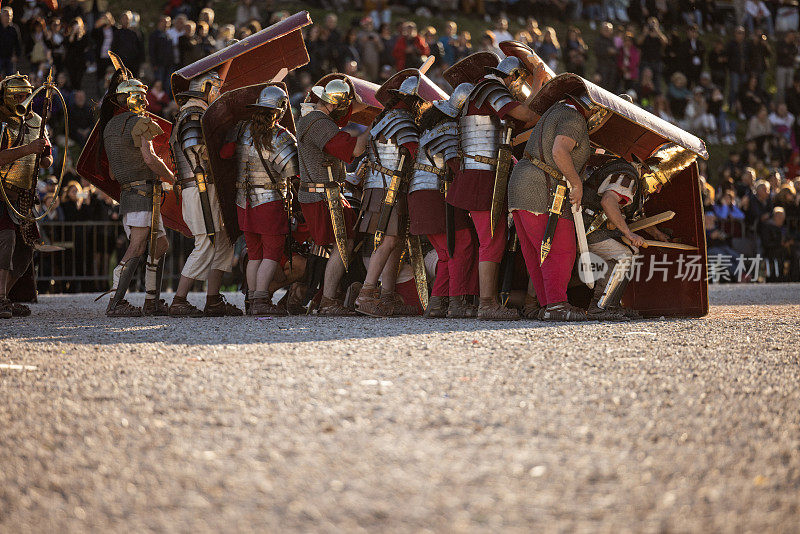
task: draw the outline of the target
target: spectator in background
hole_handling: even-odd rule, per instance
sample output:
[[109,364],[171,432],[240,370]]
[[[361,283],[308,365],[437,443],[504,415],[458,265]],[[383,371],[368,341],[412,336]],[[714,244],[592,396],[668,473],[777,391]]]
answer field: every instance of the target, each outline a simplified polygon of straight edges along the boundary
[[692,94],[687,85],[687,77],[680,72],[675,72],[671,77],[668,85],[667,94],[671,110],[675,118],[679,121],[683,120],[685,115],[685,111]]
[[171,25],[171,18],[168,16],[161,16],[154,31],[150,34],[148,42],[150,64],[152,65],[154,78],[167,84],[174,69],[174,48],[173,43],[167,33]]
[[358,35],[357,33],[357,29],[351,27],[345,34],[343,46],[343,56],[345,67],[352,62],[359,64],[361,61],[360,51],[357,42]]
[[669,123],[676,124],[676,120],[671,111],[668,99],[662,94],[656,94],[653,101],[653,113]]
[[759,86],[758,82],[758,78],[755,74],[751,74],[746,83],[739,91],[739,97],[738,108],[745,118],[749,119],[753,117],[758,111],[767,102],[767,98]]
[[745,214],[737,204],[738,201],[734,189],[728,189],[723,193],[721,194],[718,201],[714,206],[714,212],[719,220],[726,220],[730,219],[735,220],[745,220]]
[[685,113],[684,128],[689,131],[702,138],[707,140],[710,144],[718,144],[716,118],[709,112],[703,88],[698,85],[693,91],[692,97],[686,106]]
[[184,34],[178,40],[178,50],[180,59],[179,64],[179,69],[205,57],[202,50],[200,38],[196,34],[196,24],[192,21],[187,21],[184,25]]
[[364,17],[360,23],[360,30],[357,37],[361,60],[361,66],[369,80],[377,80],[381,63],[381,54],[383,51],[383,43],[379,35],[374,29],[374,25],[371,17]]
[[144,41],[139,31],[131,26],[134,15],[131,11],[124,11],[120,17],[120,26],[114,29],[111,50],[117,54],[126,66],[135,76],[139,76],[140,68],[145,58]]
[[594,51],[596,59],[596,70],[599,77],[599,83],[605,88],[611,91],[615,90],[617,86],[617,61],[618,51],[613,39],[613,26],[608,22],[603,22],[600,27],[600,31],[594,42]]
[[432,26],[430,26],[425,29],[424,36],[425,41],[429,49],[430,53],[429,55],[435,57],[435,62],[439,67],[442,63],[442,59],[444,55],[444,51],[442,45],[437,39],[437,34],[436,29]]
[[20,30],[13,22],[13,8],[6,6],[0,10],[0,75],[5,76],[10,75],[16,72],[16,64],[22,53],[22,40]]
[[51,54],[52,60],[57,72],[63,71],[65,52],[65,38],[62,29],[61,19],[57,16],[50,19],[49,25],[45,30],[45,43]]
[[704,66],[704,61],[706,52],[705,47],[699,38],[699,29],[697,25],[693,24],[687,29],[687,38],[680,43],[678,47],[678,56],[683,67],[683,71],[692,86],[700,82],[700,76]]
[[234,24],[238,28],[242,27],[252,20],[261,20],[261,15],[258,8],[253,0],[239,0],[236,10],[235,20]]
[[709,258],[713,256],[724,258],[725,262],[719,265],[728,265],[728,281],[734,281],[736,260],[739,254],[731,245],[732,241],[731,236],[726,233],[719,225],[719,221],[714,211],[709,210],[705,212],[704,222]]
[[774,34],[774,29],[771,12],[762,0],[746,0],[745,5],[744,26],[748,31],[753,32],[757,28],[761,28],[765,30],[770,37]]
[[711,79],[714,85],[723,89],[725,88],[728,68],[728,59],[725,44],[720,40],[715,41],[712,49],[708,54],[708,65]]
[[201,21],[196,24],[197,37],[201,51],[204,57],[213,53],[216,49],[216,40],[210,35],[208,22]]
[[565,68],[567,72],[571,72],[583,77],[585,74],[585,66],[588,52],[588,48],[583,39],[579,28],[572,25],[567,32],[567,37],[563,47]]
[[775,30],[779,33],[798,30],[798,6],[796,0],[779,0],[776,2]]
[[164,117],[163,111],[170,101],[170,96],[164,89],[164,84],[160,79],[156,79],[148,90],[147,95],[148,104],[147,111],[155,114]]
[[73,88],[81,88],[83,85],[83,78],[86,70],[87,56],[91,43],[89,36],[86,33],[83,18],[77,17],[70,22],[67,32],[65,47],[65,67],[69,77],[70,83]]
[[748,68],[749,73],[757,75],[759,86],[762,90],[765,86],[765,77],[768,66],[768,61],[772,54],[772,50],[767,40],[767,36],[760,32],[752,34],[751,39],[746,48]]
[[491,30],[486,30],[481,36],[481,42],[476,51],[477,52],[483,51],[493,53],[499,57],[502,53],[502,52],[497,46],[494,34]]
[[392,33],[391,26],[387,23],[382,23],[379,29],[379,34],[382,44],[381,61],[380,59],[381,69],[387,65],[394,65],[395,62],[393,54],[395,45],[399,37]]
[[231,24],[221,26],[217,34],[217,38],[215,44],[215,51],[218,51],[228,46],[229,46],[235,42],[235,27]]
[[764,220],[759,229],[759,234],[765,257],[771,267],[767,281],[772,282],[778,282],[787,281],[785,270],[785,263],[797,254],[792,252],[794,241],[789,237],[785,227],[786,214],[783,207],[774,207],[770,216]]
[[473,53],[472,45],[471,40],[471,34],[467,31],[463,31],[459,36],[455,49],[456,49],[456,61],[460,60],[468,56]]
[[49,65],[52,61],[52,57],[46,43],[45,26],[44,20],[40,17],[35,17],[30,24],[30,32],[28,35],[28,41],[26,47],[31,70],[41,77],[43,74],[43,68]]
[[401,37],[397,41],[393,50],[393,55],[395,62],[395,67],[397,71],[407,68],[417,68],[423,64],[423,57],[429,56],[430,51],[426,43],[417,32],[417,25],[413,22],[406,22],[403,26]]
[[[496,44],[506,41],[513,40],[513,36],[511,34],[508,30],[509,26],[508,19],[505,17],[500,17],[495,24],[495,28],[493,32]],[[500,55],[501,58],[505,57],[504,55]]]
[[[637,43],[641,52],[641,60],[639,64],[640,69],[647,67],[652,70],[655,84],[658,89],[661,86],[664,69],[664,49],[668,43],[668,39],[662,31],[658,21],[655,17],[649,17],[643,32],[639,37]],[[638,72],[637,75],[635,79],[638,79]]]
[[561,49],[555,30],[550,26],[544,28],[542,43],[539,45],[538,52],[540,56],[554,72],[559,72],[558,61],[561,54]]
[[69,125],[69,137],[82,147],[85,143],[90,133],[94,123],[94,115],[92,107],[87,102],[86,93],[82,90],[78,90],[74,92],[73,102],[68,105]]
[[798,47],[797,33],[794,31],[788,31],[780,42],[776,45],[776,69],[775,73],[776,93],[777,102],[785,102],[785,94],[786,90],[792,83],[794,75],[796,58],[800,52],[800,47]]
[[328,61],[332,68],[340,72],[344,70],[343,41],[341,34],[337,28],[338,18],[335,14],[329,13],[324,20],[324,32],[320,34],[323,41],[328,55]]
[[208,7],[204,7],[200,12],[198,16],[198,22],[204,22],[208,27],[208,35],[213,39],[217,38],[218,30],[218,26],[214,22],[215,18],[215,14],[214,10]]
[[745,80],[745,75],[749,70],[747,63],[747,59],[745,39],[745,28],[740,26],[735,29],[733,38],[727,43],[725,54],[727,58],[729,78],[729,91],[728,100],[730,109],[734,109],[738,101],[739,91]]
[[769,114],[768,119],[773,129],[773,134],[784,138],[788,141],[791,141],[795,123],[795,117],[789,112],[786,103],[781,103],[777,105],[777,110]]
[[648,110],[652,110],[655,96],[659,93],[654,83],[652,70],[646,68],[641,71],[641,77],[635,89],[639,103],[642,107]]
[[94,45],[95,57],[95,61],[97,72],[97,87],[100,94],[104,93],[104,76],[106,72],[111,65],[111,62],[108,56],[108,51],[112,49],[112,45],[114,38],[114,27],[115,21],[111,13],[107,12],[99,16],[92,31],[91,36]]
[[457,29],[457,25],[454,21],[449,21],[445,24],[444,35],[439,40],[443,54],[442,60],[445,65],[450,66],[456,62],[456,46],[458,38]]
[[754,185],[755,193],[750,193],[746,211],[746,223],[757,232],[760,230],[760,225],[768,219],[771,215],[773,207],[773,203],[770,194],[770,186],[768,182],[764,180],[757,180]]
[[640,54],[633,37],[632,33],[627,33],[624,38],[622,46],[618,53],[617,63],[620,77],[624,91],[634,88],[638,82],[640,61]]

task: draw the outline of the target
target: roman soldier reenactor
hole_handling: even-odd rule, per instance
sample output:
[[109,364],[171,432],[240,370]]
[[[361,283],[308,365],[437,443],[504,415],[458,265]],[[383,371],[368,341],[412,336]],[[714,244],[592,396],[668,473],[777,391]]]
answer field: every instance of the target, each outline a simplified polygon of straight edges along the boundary
[[324,86],[314,86],[311,91],[318,100],[310,111],[299,119],[296,125],[301,184],[298,193],[298,198],[313,241],[316,246],[332,248],[325,270],[322,296],[318,310],[319,315],[354,315],[352,311],[345,307],[339,297],[339,284],[346,271],[348,259],[353,247],[354,226],[358,215],[343,197],[341,188],[346,178],[345,165],[364,152],[368,133],[356,137],[340,129],[347,125],[355,96],[353,87],[342,78],[329,80]]
[[366,160],[363,164],[365,169],[364,187],[361,205],[361,218],[358,229],[368,236],[374,235],[374,244],[365,280],[356,300],[356,310],[360,313],[372,316],[412,315],[416,312],[413,306],[406,305],[394,290],[400,259],[404,249],[407,220],[407,192],[408,182],[419,142],[419,134],[416,122],[417,111],[423,100],[416,91],[420,80],[418,76],[408,76],[397,89],[389,89],[390,96],[382,113],[377,116],[370,131]]
[[246,271],[249,307],[248,314],[253,316],[286,315],[286,308],[280,308],[272,302],[269,288],[284,253],[286,237],[290,230],[286,209],[286,202],[291,202],[291,181],[298,174],[297,143],[292,133],[278,123],[287,111],[289,98],[284,89],[276,85],[264,87],[255,103],[247,106],[255,111],[251,119],[238,122],[229,136],[229,144],[223,146],[221,157],[226,158],[235,157],[237,169],[236,188],[236,203],[239,229],[243,232],[248,250],[248,261]]
[[525,80],[530,74],[520,59],[510,55],[504,59],[478,82],[470,94],[459,116],[459,146],[461,154],[461,167],[456,174],[447,196],[447,202],[456,207],[469,211],[479,240],[479,264],[480,302],[477,318],[489,320],[511,320],[520,318],[516,310],[506,308],[497,300],[499,267],[505,250],[507,227],[505,214],[501,214],[493,221],[492,212],[493,203],[500,205],[502,212],[505,198],[494,199],[495,182],[508,180],[508,175],[497,177],[498,169],[505,173],[510,172],[511,161],[500,161],[501,148],[508,146],[512,126],[509,119],[513,119],[530,128],[540,116],[521,103],[524,97]]
[[38,232],[34,237],[23,230],[24,221],[14,214],[13,209],[28,217],[32,212],[38,168],[49,168],[53,160],[47,135],[40,137],[41,117],[24,105],[34,90],[27,76],[16,74],[5,77],[0,83],[0,175],[5,198],[0,198],[0,318],[30,315],[30,309],[22,304],[9,302],[8,295],[14,285],[24,274],[32,262],[34,238],[38,238]]
[[[233,246],[224,231],[219,203],[209,166],[201,120],[208,106],[217,98],[223,81],[216,70],[211,69],[190,79],[188,90],[176,95],[176,101],[181,105],[172,133],[170,142],[176,167],[176,173],[182,197],[181,203],[183,219],[194,237],[194,248],[185,263],[175,296],[169,310],[170,316],[185,317],[217,316],[239,316],[244,314],[241,310],[225,301],[220,292],[223,275],[231,271],[234,251]],[[207,280],[205,309],[201,311],[186,299],[196,280]]]
[[[120,212],[125,232],[129,239],[129,245],[123,257],[113,272],[112,295],[105,314],[110,317],[134,317],[142,315],[167,315],[168,311],[165,303],[160,298],[164,257],[169,247],[160,212],[161,198],[161,180],[174,181],[173,173],[154,151],[152,140],[163,132],[160,126],[145,114],[147,87],[137,79],[129,78],[125,68],[116,71],[101,105],[101,116],[96,127],[101,134],[103,142],[98,157],[104,152],[107,158],[110,176],[120,184]],[[146,261],[145,288],[146,294],[143,308],[134,307],[124,298],[141,261]]]
[[590,144],[587,122],[594,112],[586,96],[567,99],[552,105],[541,117],[528,139],[523,157],[515,167],[508,185],[508,198],[526,265],[540,305],[539,319],[555,321],[582,321],[587,319],[585,311],[567,303],[567,288],[576,254],[575,228],[569,203],[580,206],[582,194],[582,180],[580,174],[593,151]]
[[[467,211],[449,206],[444,202],[444,194],[454,173],[458,171],[460,163],[458,151],[458,127],[456,118],[473,87],[471,83],[463,83],[456,87],[449,99],[433,102],[422,114],[419,120],[420,130],[420,143],[409,186],[408,205],[411,235],[426,235],[438,255],[436,274],[427,308],[423,316],[430,318],[446,317],[453,318],[476,317],[477,307],[472,299],[478,294],[477,251],[478,244]],[[452,221],[448,222],[448,209],[452,209]],[[452,240],[452,251],[448,250],[448,237]]]

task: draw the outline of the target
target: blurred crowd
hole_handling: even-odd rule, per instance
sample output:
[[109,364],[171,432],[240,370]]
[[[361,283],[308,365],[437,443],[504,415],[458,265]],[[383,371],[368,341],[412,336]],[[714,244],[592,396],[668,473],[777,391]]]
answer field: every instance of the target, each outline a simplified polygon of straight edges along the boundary
[[[442,71],[473,52],[487,50],[503,56],[497,44],[511,38],[527,43],[557,72],[575,72],[614,92],[629,94],[637,104],[703,138],[715,153],[729,153],[727,160],[712,170],[701,164],[708,224],[713,224],[709,244],[733,253],[788,258],[775,279],[800,279],[788,260],[798,253],[800,166],[799,144],[800,90],[798,23],[800,16],[797,0],[734,0],[728,3],[703,0],[387,0],[319,0],[293,3],[293,7],[323,8],[329,11],[304,31],[311,62],[288,77],[292,106],[297,108],[317,79],[330,72],[343,72],[380,83],[402,68],[420,66],[429,55],[437,58],[428,76],[447,90]],[[172,72],[290,15],[281,1],[240,0],[224,9],[230,19],[218,21],[213,0],[168,0],[159,14],[148,13],[146,28],[137,12],[104,13],[97,1],[63,0],[55,13],[33,0],[15,0],[4,4],[0,18],[0,71],[29,73],[37,85],[53,66],[68,107],[55,106],[53,132],[63,131],[63,117],[68,117],[72,151],[61,151],[69,166],[92,129],[97,104],[112,70],[107,54],[110,49],[149,84],[149,110],[170,120],[176,111],[168,81]],[[79,196],[88,195],[84,205],[98,204],[109,209],[75,210],[68,207],[69,187],[64,192],[56,217],[113,217],[113,204],[74,174]],[[456,19],[477,32],[461,27],[453,20],[435,25],[419,25],[412,20],[445,20]]]

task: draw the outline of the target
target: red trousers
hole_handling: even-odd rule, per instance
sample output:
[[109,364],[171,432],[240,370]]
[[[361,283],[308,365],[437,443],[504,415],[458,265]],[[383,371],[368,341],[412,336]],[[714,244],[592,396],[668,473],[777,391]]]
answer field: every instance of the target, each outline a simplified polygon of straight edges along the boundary
[[463,228],[455,232],[455,241],[454,258],[448,256],[446,234],[430,234],[426,236],[437,252],[438,258],[435,281],[432,290],[432,296],[447,296],[478,295],[478,274],[477,265],[478,245],[470,228]]
[[535,214],[522,210],[517,210],[512,213],[526,265],[539,302],[541,306],[567,301],[567,289],[576,255],[576,239],[573,221],[559,218],[557,224],[550,251],[544,263],[540,262],[541,245],[548,221],[548,214]]
[[248,258],[251,260],[261,260],[265,259],[279,262],[284,254],[284,248],[286,235],[274,235],[260,234],[253,232],[245,231],[243,232],[248,251]]
[[490,221],[492,212],[488,211],[469,211],[477,234],[479,243],[479,252],[478,259],[480,263],[486,261],[500,263],[504,254],[506,243],[506,223],[504,217],[500,220],[493,237],[491,236]]

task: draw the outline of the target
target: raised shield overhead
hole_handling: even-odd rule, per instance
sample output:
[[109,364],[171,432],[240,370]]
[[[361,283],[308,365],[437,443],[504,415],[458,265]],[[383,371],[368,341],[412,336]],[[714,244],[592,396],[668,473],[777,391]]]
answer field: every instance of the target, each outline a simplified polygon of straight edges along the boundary
[[518,58],[525,66],[530,74],[526,78],[526,82],[534,95],[540,90],[542,86],[551,80],[556,77],[556,73],[528,46],[521,42],[520,41],[504,41],[499,44],[499,48],[508,56],[513,56]]
[[399,89],[402,82],[411,76],[416,76],[420,79],[417,88],[417,94],[423,99],[430,102],[448,99],[449,95],[429,78],[425,74],[421,74],[419,69],[409,68],[396,73],[380,86],[375,95],[377,101],[384,105],[388,102],[391,97],[391,91]]
[[[119,202],[120,184],[110,177],[108,160],[104,150],[98,161],[98,154],[102,145],[102,132],[99,132],[96,123],[78,159],[76,169],[81,176],[115,200]],[[187,236],[191,236],[191,232],[183,220],[181,210],[181,203],[176,191],[170,188],[165,188],[161,201],[161,214],[165,226],[182,233]],[[155,115],[148,113],[146,115],[156,122],[164,132],[153,139],[152,143],[156,153],[170,169],[175,171],[169,146],[169,140],[172,127],[171,123]],[[120,108],[119,113],[126,111]]]
[[221,92],[227,91],[259,83],[273,78],[284,66],[290,71],[308,63],[309,58],[302,35],[302,28],[312,23],[308,11],[301,11],[219,51],[182,68],[172,74],[171,81],[173,96],[188,90],[190,79],[215,68],[224,81]]
[[[235,242],[241,233],[238,223],[236,207],[236,191],[237,171],[235,158],[224,159],[220,157],[220,150],[225,143],[228,134],[241,121],[250,119],[255,111],[251,106],[257,100],[261,91],[267,86],[274,85],[288,90],[283,82],[271,82],[247,86],[229,91],[223,94],[209,106],[202,119],[203,134],[206,142],[211,170],[214,181],[226,231],[231,242]],[[286,110],[279,124],[295,135],[295,127],[291,110]]]
[[454,88],[463,83],[475,83],[486,75],[489,69],[497,66],[500,60],[496,54],[486,51],[480,51],[472,54],[462,59],[451,66],[443,72],[444,79]]
[[[376,99],[376,93],[380,87],[376,84],[356,77],[338,73],[332,73],[322,77],[315,85],[324,87],[330,81],[336,79],[341,79],[348,83],[355,97],[352,104],[353,108],[350,122],[366,126],[370,126],[375,118],[383,108],[382,104]],[[310,91],[304,102],[315,104],[320,99]]]
[[[659,227],[672,231],[674,240],[698,248],[693,252],[653,247],[640,249],[643,265],[639,276],[634,276],[623,298],[623,303],[646,316],[705,316],[708,312],[708,289],[706,277],[706,264],[707,256],[701,197],[696,157],[708,158],[708,153],[702,140],[624,99],[574,74],[561,74],[545,84],[530,103],[532,109],[541,114],[554,104],[570,96],[583,98],[591,107],[593,114],[589,119],[590,140],[597,146],[629,161],[648,160],[648,164],[659,167],[647,159],[655,155],[672,154],[673,161],[662,162],[667,166],[680,159],[681,165],[672,165],[670,180],[658,192],[650,195],[645,205],[646,215],[652,215],[672,210],[676,216]],[[640,276],[650,268],[651,262],[658,262],[658,276]],[[674,147],[669,150],[659,151],[664,146]]]

